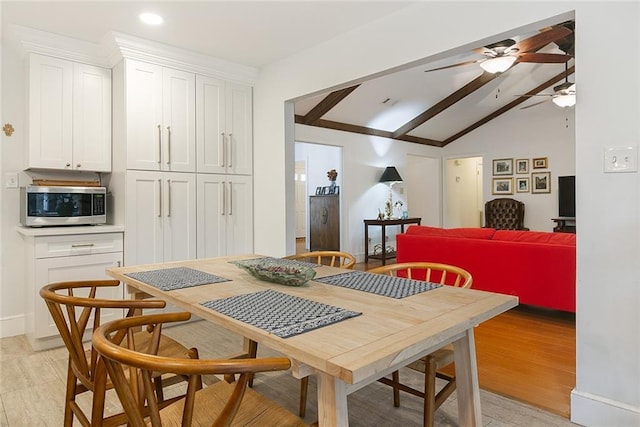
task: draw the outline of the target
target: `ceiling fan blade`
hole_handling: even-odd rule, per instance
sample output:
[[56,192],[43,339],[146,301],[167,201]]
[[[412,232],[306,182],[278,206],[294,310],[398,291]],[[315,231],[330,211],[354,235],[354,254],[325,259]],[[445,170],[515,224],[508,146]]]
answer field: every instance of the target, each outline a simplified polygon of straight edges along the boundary
[[540,101],[536,103],[531,104],[527,106],[522,107],[520,108],[521,110],[533,107],[539,105],[548,101],[549,99],[541,101]]
[[547,53],[539,53],[531,52],[529,53],[518,54],[519,62],[540,63],[565,63],[574,57],[570,55]]
[[432,69],[426,70],[424,72],[428,72],[440,70],[452,68],[476,63],[483,61],[485,59],[481,59],[479,60],[474,60],[450,65]]
[[564,26],[557,26],[552,29],[542,32],[527,39],[521,41],[512,46],[512,50],[517,48],[520,53],[523,53],[537,50],[556,40],[563,38],[572,33],[572,31]]

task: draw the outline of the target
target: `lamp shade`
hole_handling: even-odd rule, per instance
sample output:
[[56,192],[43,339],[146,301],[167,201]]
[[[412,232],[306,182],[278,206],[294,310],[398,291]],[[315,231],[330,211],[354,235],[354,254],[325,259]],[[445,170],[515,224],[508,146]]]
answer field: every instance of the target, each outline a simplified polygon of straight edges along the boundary
[[382,175],[379,181],[380,182],[396,182],[403,181],[396,168],[392,166],[387,166]]
[[486,60],[480,63],[480,66],[486,71],[490,73],[500,73],[505,71],[513,65],[517,58],[513,56],[501,56]]

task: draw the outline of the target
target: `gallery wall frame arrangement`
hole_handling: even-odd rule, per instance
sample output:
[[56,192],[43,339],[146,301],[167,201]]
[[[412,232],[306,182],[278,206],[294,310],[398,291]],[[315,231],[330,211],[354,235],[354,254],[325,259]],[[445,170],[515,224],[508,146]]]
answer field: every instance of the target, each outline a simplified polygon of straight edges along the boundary
[[551,193],[551,172],[533,172],[531,175],[531,193]]
[[509,195],[513,194],[513,180],[512,176],[507,178],[492,178],[492,195]]

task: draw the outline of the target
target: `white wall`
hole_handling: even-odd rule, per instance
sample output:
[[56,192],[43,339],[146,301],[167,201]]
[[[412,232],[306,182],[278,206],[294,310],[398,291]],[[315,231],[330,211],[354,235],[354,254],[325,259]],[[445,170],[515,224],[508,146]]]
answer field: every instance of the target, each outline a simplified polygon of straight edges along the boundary
[[[577,383],[572,400],[572,419],[584,425],[640,426],[640,262],[639,209],[640,191],[637,174],[603,174],[603,150],[606,145],[638,144],[637,120],[640,115],[639,58],[640,44],[637,24],[640,19],[639,5],[634,2],[608,2],[426,2],[417,4],[265,68],[261,73],[255,92],[255,153],[262,161],[255,165],[256,187],[256,208],[278,206],[272,213],[256,220],[256,251],[283,255],[293,243],[293,228],[287,226],[287,218],[292,218],[293,207],[286,177],[291,176],[293,143],[292,109],[284,102],[307,94],[348,85],[368,76],[459,46],[557,15],[575,10],[578,101],[575,111],[576,156],[578,231],[577,261]],[[375,178],[360,164],[356,164],[353,172],[367,183]],[[278,181],[286,191],[273,197],[266,189]],[[612,90],[612,82],[624,82],[624,91]],[[354,234],[361,225],[352,218],[349,226]],[[513,153],[514,157],[529,157],[524,153]]]

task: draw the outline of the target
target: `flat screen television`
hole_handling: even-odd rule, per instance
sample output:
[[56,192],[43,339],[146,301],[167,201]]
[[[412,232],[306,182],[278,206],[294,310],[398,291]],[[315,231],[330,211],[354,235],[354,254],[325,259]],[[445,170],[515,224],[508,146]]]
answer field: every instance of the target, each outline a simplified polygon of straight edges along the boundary
[[558,210],[559,217],[568,217],[575,218],[575,176],[560,176],[558,179]]

